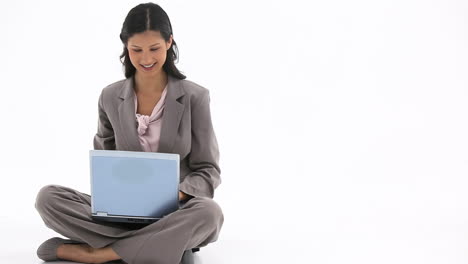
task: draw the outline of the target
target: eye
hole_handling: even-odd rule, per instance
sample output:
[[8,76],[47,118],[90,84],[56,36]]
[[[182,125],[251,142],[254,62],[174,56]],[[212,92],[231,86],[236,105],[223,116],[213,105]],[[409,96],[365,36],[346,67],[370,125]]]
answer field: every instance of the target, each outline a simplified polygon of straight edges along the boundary
[[[158,48],[154,48],[156,49],[151,49],[151,51],[156,51],[160,49]],[[135,52],[141,52],[141,50],[132,50]]]

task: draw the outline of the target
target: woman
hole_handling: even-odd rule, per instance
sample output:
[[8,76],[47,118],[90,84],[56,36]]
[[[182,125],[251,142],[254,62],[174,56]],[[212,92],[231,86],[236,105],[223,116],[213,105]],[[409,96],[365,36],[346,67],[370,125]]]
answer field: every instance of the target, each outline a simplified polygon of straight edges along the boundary
[[177,48],[173,37],[171,23],[165,11],[156,4],[146,3],[137,6],[130,10],[124,22],[120,36],[124,46],[122,56],[126,79],[110,84],[102,90],[98,105],[99,120],[97,132],[94,138],[94,149],[176,153],[180,154],[180,209],[151,224],[143,226],[105,222],[96,222],[91,219],[90,195],[59,185],[47,185],[39,191],[35,205],[46,225],[53,230],[70,239],[52,238],[40,245],[37,252],[39,257],[46,261],[60,259],[88,263],[101,263],[118,260],[131,264],[150,263],[179,263],[185,251],[216,241],[223,223],[223,214],[219,206],[212,200],[215,188],[220,184],[219,151],[211,120],[208,90],[190,81],[184,80],[185,76],[177,69],[174,63],[177,58]]

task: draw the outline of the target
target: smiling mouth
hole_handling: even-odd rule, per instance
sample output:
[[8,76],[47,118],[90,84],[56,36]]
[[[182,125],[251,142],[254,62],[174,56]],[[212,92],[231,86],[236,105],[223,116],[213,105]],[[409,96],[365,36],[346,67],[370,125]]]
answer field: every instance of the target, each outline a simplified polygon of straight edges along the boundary
[[145,67],[147,66],[139,64],[141,65],[143,69],[148,70],[154,69],[153,68],[156,63],[152,63],[154,64],[150,64],[150,67]]

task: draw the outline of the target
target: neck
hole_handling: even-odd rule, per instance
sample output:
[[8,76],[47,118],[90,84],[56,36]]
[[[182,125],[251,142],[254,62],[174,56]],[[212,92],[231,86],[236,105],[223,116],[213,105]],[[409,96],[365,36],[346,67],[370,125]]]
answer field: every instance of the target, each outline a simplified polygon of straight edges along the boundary
[[149,76],[143,76],[137,71],[135,74],[134,79],[134,83],[135,91],[139,93],[161,93],[164,89],[168,81],[168,77],[164,70],[161,70],[161,72],[154,76],[155,75]]

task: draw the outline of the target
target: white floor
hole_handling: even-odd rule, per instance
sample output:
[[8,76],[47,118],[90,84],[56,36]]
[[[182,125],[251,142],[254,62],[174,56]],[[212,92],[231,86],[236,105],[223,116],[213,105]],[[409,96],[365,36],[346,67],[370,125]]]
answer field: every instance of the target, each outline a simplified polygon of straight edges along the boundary
[[[203,248],[196,255],[196,264],[248,264],[252,263],[291,264],[307,263],[320,264],[446,264],[468,264],[468,211],[465,178],[460,178],[457,185],[450,181],[450,175],[445,177],[445,181],[427,182],[416,181],[405,184],[388,183],[383,181],[371,183],[347,183],[345,176],[339,184],[331,179],[323,180],[307,187],[307,193],[297,193],[292,189],[286,193],[278,186],[268,188],[268,196],[237,184],[233,190],[242,190],[242,196],[226,192],[219,192],[218,201],[222,206],[225,218],[224,224],[218,241]],[[33,207],[35,191],[24,192],[22,199],[14,203],[6,202],[16,195],[15,191],[1,201],[5,201],[0,212],[0,263],[29,264],[39,264],[43,263],[36,255],[36,249],[44,240],[59,235],[46,227]],[[7,214],[13,204],[22,209],[16,214]],[[257,198],[261,194],[263,198]]]
[[[195,263],[201,264],[278,263],[339,263],[400,264],[404,263],[413,264],[447,263],[454,264],[468,263],[466,229],[461,221],[450,226],[435,226],[431,229],[422,222],[419,227],[415,225],[413,220],[408,219],[407,226],[399,224],[385,227],[373,225],[364,219],[345,218],[349,223],[346,230],[334,223],[329,223],[337,229],[331,231],[327,225],[315,228],[306,228],[307,224],[298,218],[286,218],[282,221],[276,221],[272,218],[271,224],[266,222],[260,225],[252,224],[250,229],[239,219],[238,223],[228,221],[219,240],[201,249],[196,255]],[[49,237],[58,236],[55,232],[49,230],[35,218],[28,220],[14,220],[10,217],[4,217],[0,222],[2,229],[2,250],[0,256],[0,263],[37,264],[43,263],[36,255],[37,246]],[[64,264],[73,262],[52,262],[56,264]],[[389,219],[388,224],[397,219]],[[318,225],[317,221],[311,224]]]
[[[267,261],[265,257],[272,253],[266,243],[257,243],[250,241],[239,241],[224,239],[220,239],[219,241],[201,249],[201,251],[195,253],[195,263],[199,264],[220,263],[284,263],[284,255],[282,261],[275,262],[275,258],[271,258]],[[0,257],[0,263],[21,263],[41,264],[45,263],[64,264],[72,264],[77,262],[60,261],[50,262],[44,262],[36,257],[36,248],[41,243],[37,238],[40,235],[45,232],[39,231],[40,232],[30,234],[30,240],[22,240],[22,242],[18,241],[12,249],[11,246],[7,252],[2,252]],[[8,260],[4,262],[1,259]],[[31,237],[36,237],[35,240]],[[20,243],[23,243],[22,248]]]
[[[31,221],[23,220],[14,220],[13,217],[4,216],[0,222],[2,234],[2,248],[7,250],[0,250],[0,263],[22,263],[41,264],[45,263],[64,264],[71,264],[76,262],[59,261],[53,262],[44,262],[36,256],[36,249],[42,242],[51,237],[57,236],[62,237],[42,224],[40,218],[32,216]],[[239,239],[232,236],[226,231],[216,242],[202,248],[199,252],[195,253],[195,263],[199,264],[218,263],[261,263],[265,261],[264,256],[268,255],[269,250],[266,241],[262,242],[249,241],[248,237],[244,239]],[[246,262],[247,258],[254,262]]]

